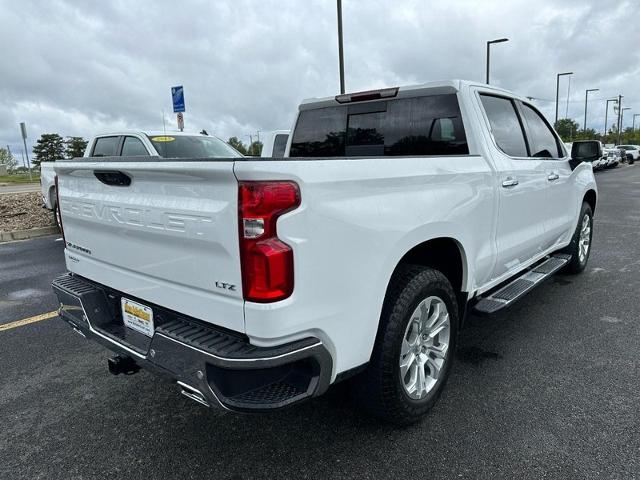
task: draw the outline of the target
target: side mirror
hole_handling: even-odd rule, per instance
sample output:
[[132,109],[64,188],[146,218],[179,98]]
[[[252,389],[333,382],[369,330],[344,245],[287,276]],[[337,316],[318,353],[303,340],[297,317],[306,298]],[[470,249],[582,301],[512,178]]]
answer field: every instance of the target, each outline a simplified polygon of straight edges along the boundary
[[595,140],[591,141],[577,141],[572,144],[571,159],[577,162],[592,162],[602,157],[603,155],[603,151],[602,142]]

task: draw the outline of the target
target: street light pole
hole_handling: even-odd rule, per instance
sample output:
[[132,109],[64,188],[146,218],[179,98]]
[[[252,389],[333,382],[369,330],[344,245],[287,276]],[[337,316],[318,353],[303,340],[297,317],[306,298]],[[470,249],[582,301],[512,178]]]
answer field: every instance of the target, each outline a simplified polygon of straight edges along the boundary
[[26,156],[27,167],[29,172],[29,178],[31,182],[32,180],[32,173],[31,166],[28,154],[26,142],[27,135],[25,122],[21,122],[20,125],[22,138],[23,138],[24,151]]
[[620,144],[621,134],[621,118],[622,100],[623,96],[619,94],[617,103],[618,107],[617,126],[617,140],[616,144],[618,145]]
[[599,89],[587,89],[585,92],[585,106],[584,119],[583,132],[586,131],[587,112],[588,94],[591,92],[599,91]]
[[342,0],[337,0],[337,10],[338,32],[339,63],[340,85],[340,93],[345,94],[344,64],[343,41],[342,16]]
[[486,62],[486,84],[489,84],[490,74],[490,48],[491,44],[507,42],[510,39],[506,38],[499,38],[501,39],[490,40],[492,41],[487,41]]
[[607,135],[607,129],[608,111],[608,106],[610,102],[617,102],[617,99],[610,99],[606,100],[605,122],[604,131],[604,135]]
[[557,84],[556,93],[555,114],[555,121],[557,124],[558,118],[558,114],[559,94],[559,85],[560,77],[563,76],[567,75],[571,75],[574,73],[572,72],[563,72],[565,73],[561,73],[557,74]]
[[623,126],[624,111],[626,110],[630,110],[632,108],[630,107],[626,107],[621,109],[621,114],[620,112],[621,117],[620,126],[620,130],[622,130]]
[[640,116],[640,114],[634,114],[633,117],[632,131],[635,132],[635,121],[636,117]]

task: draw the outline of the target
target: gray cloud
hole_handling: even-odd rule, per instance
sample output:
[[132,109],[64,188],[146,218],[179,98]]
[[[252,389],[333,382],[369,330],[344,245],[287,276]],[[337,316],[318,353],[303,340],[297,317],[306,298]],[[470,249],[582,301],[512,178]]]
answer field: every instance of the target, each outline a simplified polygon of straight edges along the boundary
[[[166,2],[143,1],[83,2],[66,0],[52,2],[0,0],[0,43],[5,49],[4,61],[0,65],[0,144],[20,148],[18,122],[27,121],[31,143],[45,132],[85,136],[118,129],[162,129],[162,110],[171,129],[175,126],[168,89],[173,85],[184,84],[187,109],[185,119],[188,130],[206,129],[224,138],[234,135],[244,138],[251,132],[290,127],[297,104],[303,98],[337,94],[338,87],[335,1],[258,0]],[[601,88],[590,99],[589,125],[602,131],[604,120],[604,99],[623,93],[629,126],[632,112],[640,113],[640,53],[639,4],[636,0],[624,1],[438,1],[344,0],[346,84],[349,91],[451,78],[484,80],[485,40],[506,36],[510,42],[492,47],[492,83],[534,98],[549,119],[554,115],[555,73],[573,70],[569,115],[582,123],[585,88]],[[562,82],[560,111],[564,114],[567,83]]]

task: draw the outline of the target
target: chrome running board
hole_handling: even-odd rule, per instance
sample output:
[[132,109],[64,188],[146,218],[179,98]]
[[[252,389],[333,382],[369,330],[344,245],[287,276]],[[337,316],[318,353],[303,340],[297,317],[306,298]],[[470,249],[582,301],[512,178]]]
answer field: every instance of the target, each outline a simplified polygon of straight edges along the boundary
[[507,284],[490,293],[486,297],[482,297],[473,308],[473,312],[480,315],[488,315],[493,314],[511,305],[562,268],[571,260],[571,255],[558,253],[553,255],[547,259],[514,278]]

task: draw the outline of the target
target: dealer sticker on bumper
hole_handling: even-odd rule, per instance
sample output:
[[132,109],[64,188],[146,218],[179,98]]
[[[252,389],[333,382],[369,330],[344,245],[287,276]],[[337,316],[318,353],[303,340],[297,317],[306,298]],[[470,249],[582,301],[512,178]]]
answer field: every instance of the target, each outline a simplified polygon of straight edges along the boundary
[[125,326],[130,328],[147,336],[152,337],[154,333],[153,310],[146,306],[122,297],[121,302],[122,316]]

